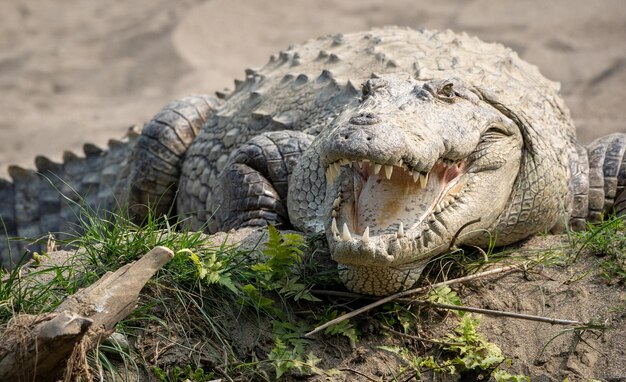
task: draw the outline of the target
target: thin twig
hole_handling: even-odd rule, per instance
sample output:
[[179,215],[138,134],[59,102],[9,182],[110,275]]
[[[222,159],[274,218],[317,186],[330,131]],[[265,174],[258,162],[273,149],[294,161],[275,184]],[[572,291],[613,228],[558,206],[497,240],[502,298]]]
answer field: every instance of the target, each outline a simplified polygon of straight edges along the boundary
[[365,378],[369,380],[370,381],[377,382],[379,381],[363,373],[353,369],[349,368],[341,368],[338,370],[343,371],[351,372]]
[[399,336],[411,339],[418,341],[431,343],[439,345],[450,346],[462,346],[465,344],[460,343],[448,342],[435,340],[421,337],[400,332],[393,329],[387,326],[383,326],[384,329],[390,332]]
[[452,238],[449,247],[450,250],[454,247],[455,243],[459,236],[462,231],[467,227],[472,224],[477,223],[481,221],[480,217],[467,222],[460,227]]
[[465,311],[495,316],[506,317],[549,323],[553,325],[569,325],[588,326],[594,324],[578,321],[552,318],[511,312],[499,311],[488,309],[465,306],[461,306],[437,303],[423,300],[413,300],[414,303],[422,305],[427,305],[443,309]]
[[438,283],[427,286],[416,288],[390,295],[356,310],[345,314],[317,327],[313,330],[305,334],[305,337],[309,337],[318,332],[338,323],[363,313],[367,311],[391,301],[404,297],[424,292],[436,287],[458,283],[472,280],[496,274],[519,270],[520,268],[516,266],[508,266],[506,267],[498,268],[483,272]]

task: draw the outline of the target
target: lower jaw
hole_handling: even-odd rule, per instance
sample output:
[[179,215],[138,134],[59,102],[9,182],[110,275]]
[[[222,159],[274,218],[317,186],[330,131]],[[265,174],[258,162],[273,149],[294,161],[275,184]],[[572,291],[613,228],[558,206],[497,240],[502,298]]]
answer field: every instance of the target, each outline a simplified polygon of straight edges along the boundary
[[400,270],[388,267],[380,266],[369,266],[339,265],[339,275],[341,280],[347,288],[353,292],[357,293],[380,296],[389,295],[409,288],[417,281],[423,270],[428,260],[426,260],[422,263],[408,270]]

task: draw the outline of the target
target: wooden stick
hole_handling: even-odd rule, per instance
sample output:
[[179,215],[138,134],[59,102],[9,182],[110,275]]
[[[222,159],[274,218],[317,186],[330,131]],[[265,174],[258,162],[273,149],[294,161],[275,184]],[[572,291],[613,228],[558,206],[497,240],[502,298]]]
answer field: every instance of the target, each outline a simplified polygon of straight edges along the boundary
[[421,305],[427,305],[444,309],[453,310],[473,312],[488,315],[521,319],[549,323],[553,325],[567,325],[590,326],[603,327],[579,321],[560,319],[518,313],[492,310],[490,309],[444,304],[421,300],[415,300],[411,302]]
[[412,289],[394,294],[381,299],[360,308],[354,311],[345,314],[317,327],[313,330],[305,334],[305,337],[309,337],[318,332],[338,323],[363,313],[367,311],[391,301],[404,297],[424,292],[430,289],[445,285],[449,285],[468,281],[496,274],[500,274],[521,269],[517,266],[507,266],[486,271],[467,276],[449,280],[431,285]]
[[86,353],[113,332],[115,325],[132,311],[137,303],[139,292],[150,278],[166,263],[173,257],[173,252],[166,247],[156,247],[138,260],[123,266],[113,273],[109,272],[94,284],[69,297],[53,312],[39,316],[20,315],[15,318],[0,339],[0,381],[56,381],[62,373],[72,371],[72,362],[84,360]]

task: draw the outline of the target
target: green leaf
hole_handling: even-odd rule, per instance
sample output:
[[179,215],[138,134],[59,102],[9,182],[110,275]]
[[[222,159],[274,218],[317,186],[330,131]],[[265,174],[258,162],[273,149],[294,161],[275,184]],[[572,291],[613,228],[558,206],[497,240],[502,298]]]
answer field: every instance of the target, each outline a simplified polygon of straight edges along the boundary
[[[331,336],[341,335],[349,339],[351,345],[354,347],[358,339],[357,331],[353,324],[348,320],[344,320],[325,329],[324,334]],[[321,325],[334,319],[338,317],[344,313],[334,309],[327,311],[324,315],[324,319],[317,325]]]
[[[458,295],[449,286],[445,285],[436,288],[429,293],[427,300],[434,303],[446,304],[451,305],[462,306],[462,302]],[[463,316],[465,312],[459,311],[452,311],[459,316]]]

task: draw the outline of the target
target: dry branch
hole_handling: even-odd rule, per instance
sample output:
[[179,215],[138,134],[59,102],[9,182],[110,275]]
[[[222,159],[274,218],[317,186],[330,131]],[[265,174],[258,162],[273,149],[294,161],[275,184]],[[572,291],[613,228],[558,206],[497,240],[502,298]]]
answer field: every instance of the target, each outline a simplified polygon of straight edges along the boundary
[[479,273],[442,282],[428,286],[416,288],[390,295],[358,309],[338,317],[324,324],[317,327],[313,330],[305,334],[305,337],[309,337],[318,332],[338,323],[363,313],[376,307],[403,297],[425,292],[433,288],[472,280],[496,274],[501,274],[521,269],[516,266],[508,266],[506,267],[498,268]]
[[137,261],[125,265],[113,273],[109,272],[92,285],[67,298],[54,312],[39,316],[19,316],[13,319],[9,327],[0,339],[0,381],[53,381],[59,378],[67,367],[68,359],[76,360],[84,357],[86,352],[112,333],[116,324],[132,312],[137,302],[139,293],[148,280],[165,264],[173,257],[173,251],[164,247],[156,247]]

